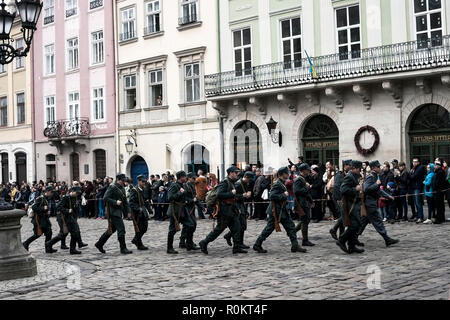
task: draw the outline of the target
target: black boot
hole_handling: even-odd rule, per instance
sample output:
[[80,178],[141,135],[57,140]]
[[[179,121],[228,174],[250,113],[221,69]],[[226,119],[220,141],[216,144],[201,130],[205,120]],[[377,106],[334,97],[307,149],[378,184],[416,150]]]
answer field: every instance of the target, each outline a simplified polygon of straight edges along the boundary
[[180,236],[179,248],[181,249],[185,249],[187,248],[186,245],[186,240],[185,238],[181,238]]
[[81,251],[76,250],[76,245],[78,241],[79,240],[72,237],[70,243],[70,254],[72,255],[76,255],[81,254]]
[[244,243],[244,235],[243,231],[240,238],[241,242],[241,246],[240,244],[241,248],[243,248],[245,250],[250,249],[250,246],[249,246],[245,244]]
[[343,243],[343,240],[339,239],[337,240],[336,241],[336,245],[338,245],[341,249],[343,251],[346,253],[349,253],[346,245],[344,241]]
[[58,235],[49,241],[48,240],[45,244],[45,249],[46,253],[53,253],[58,251],[54,249],[53,250],[52,246],[62,239]]
[[362,249],[361,249],[355,246],[356,245],[352,245],[350,246],[349,244],[348,252],[349,254],[354,253],[358,253],[360,254],[364,252],[366,250]]
[[118,238],[120,246],[120,253],[123,254],[131,254],[132,252],[132,251],[127,249],[125,241],[125,236],[122,236]]
[[338,240],[337,233],[338,232],[334,229],[330,229],[329,232],[334,240]]
[[309,246],[311,247],[315,245],[315,244],[309,241],[308,238],[308,225],[302,225],[302,242],[302,246]]
[[295,228],[296,232],[300,231],[302,227],[302,223],[301,222],[297,224]]
[[229,232],[224,236],[224,240],[225,239],[227,243],[230,247],[233,246],[231,239],[232,237],[231,232]]
[[386,247],[390,247],[389,246],[397,243],[400,241],[397,239],[393,239],[387,236],[386,235],[385,240]]
[[106,253],[104,249],[103,248],[104,244],[106,243],[110,236],[106,233],[105,232],[95,244],[95,246],[100,252],[104,254]]
[[254,250],[259,253],[267,253],[267,250],[263,249],[262,245],[257,243],[255,243],[253,247],[253,251]]
[[297,244],[296,245],[292,245],[291,250],[291,252],[295,253],[296,252],[306,253],[307,251],[307,250],[301,247]]
[[174,236],[169,235],[168,237],[167,248],[167,253],[170,254],[177,254],[179,253],[175,250],[174,250],[173,246],[173,242]]
[[38,236],[34,235],[33,235],[24,242],[23,243],[24,248],[28,251],[29,251],[29,245],[34,241],[39,238]]
[[361,242],[357,239],[356,238],[355,245],[357,246],[364,247],[364,243]]
[[244,253],[242,254],[249,253],[247,251],[243,249],[240,245],[236,245],[233,249],[233,254],[235,254]]
[[140,235],[138,239],[138,250],[143,251],[149,250],[149,248],[144,245],[142,241],[142,236],[144,235]]
[[67,235],[63,235],[62,239],[61,240],[61,244],[60,248],[63,250],[68,250],[69,248],[68,246],[67,248],[66,241]]
[[207,255],[208,253],[207,246],[207,242],[204,240],[203,240],[199,242],[199,245],[202,252]]

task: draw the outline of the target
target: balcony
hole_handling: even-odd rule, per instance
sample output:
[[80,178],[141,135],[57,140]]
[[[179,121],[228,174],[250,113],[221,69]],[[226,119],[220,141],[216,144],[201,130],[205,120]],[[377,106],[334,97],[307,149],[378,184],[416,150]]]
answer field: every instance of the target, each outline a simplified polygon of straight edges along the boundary
[[45,17],[44,18],[44,25],[49,24],[54,22],[54,15],[49,16]]
[[51,140],[67,140],[81,138],[85,137],[89,137],[90,133],[90,128],[89,119],[85,118],[77,118],[79,119],[65,120],[60,120],[47,123],[47,126],[44,130],[44,136]]
[[205,93],[207,97],[212,97],[259,90],[328,82],[332,81],[381,75],[402,72],[415,71],[450,66],[450,34],[439,38],[429,39],[425,41],[414,41],[364,49],[359,51],[315,57],[310,57],[317,76],[313,77],[308,59],[304,58],[297,61],[283,62],[257,66],[247,70],[239,70],[209,75],[205,75]]
[[180,26],[189,24],[197,22],[197,14],[193,14],[191,15],[184,15],[184,16],[179,18],[179,24]]
[[92,10],[103,6],[103,0],[91,0],[90,3],[90,10]]

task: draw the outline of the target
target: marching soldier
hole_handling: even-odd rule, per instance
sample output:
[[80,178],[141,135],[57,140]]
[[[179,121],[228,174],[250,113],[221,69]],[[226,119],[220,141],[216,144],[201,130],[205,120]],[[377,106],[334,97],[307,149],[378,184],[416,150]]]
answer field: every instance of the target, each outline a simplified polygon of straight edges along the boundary
[[253,247],[253,249],[259,253],[267,253],[266,249],[263,249],[262,244],[271,234],[276,229],[277,233],[282,231],[278,224],[282,224],[291,242],[291,252],[306,252],[306,249],[299,246],[295,229],[295,225],[291,217],[286,208],[286,202],[287,204],[289,194],[284,183],[289,176],[289,170],[286,166],[278,170],[278,178],[272,186],[269,196],[270,203],[267,209],[268,219],[267,225],[258,238]]
[[[52,230],[51,223],[49,217],[49,201],[53,196],[54,188],[49,186],[45,190],[45,195],[42,195],[35,199],[35,203],[31,206],[34,213],[33,219],[32,217],[31,222],[33,225],[33,230],[34,234],[23,243],[24,248],[28,251],[29,249],[29,245],[43,234],[45,235],[45,242],[50,241],[52,237]],[[53,253],[58,251],[54,249],[48,250],[47,246],[44,252],[49,253]]]
[[237,176],[240,171],[238,167],[232,166],[227,171],[228,176],[220,183],[217,190],[218,210],[218,222],[213,231],[208,234],[206,238],[199,243],[201,249],[204,254],[208,254],[207,245],[212,242],[228,227],[232,233],[233,243],[233,254],[244,253],[248,253],[241,246],[240,233],[241,229],[239,221],[239,208],[236,202],[237,200],[237,191],[235,188],[234,184],[237,179]]
[[[250,247],[244,244],[244,234],[247,229],[247,222],[248,214],[245,202],[249,200],[252,193],[249,189],[249,183],[253,178],[253,172],[247,171],[235,184],[237,203],[239,210],[239,214],[240,232],[239,234],[240,244],[243,249],[249,249]],[[230,230],[224,237],[228,245],[232,247],[232,240],[231,242],[232,234]]]
[[130,186],[130,190],[129,205],[131,210],[131,214],[133,222],[135,229],[135,235],[132,242],[136,246],[138,250],[148,250],[148,247],[144,246],[142,242],[142,238],[148,229],[148,225],[149,215],[148,210],[145,204],[144,191],[145,186],[147,182],[147,178],[143,175],[139,175],[137,178],[138,183],[136,187]]
[[117,231],[117,235],[120,246],[120,252],[123,254],[130,254],[133,252],[127,249],[125,241],[125,228],[122,216],[127,216],[129,211],[129,207],[124,186],[127,178],[124,174],[118,174],[116,177],[116,182],[110,185],[104,195],[104,201],[106,205],[108,224],[108,230],[103,234],[95,245],[101,253],[106,253],[103,247],[113,233]]
[[179,253],[173,248],[174,237],[177,231],[180,231],[180,223],[183,224],[183,228],[185,228],[186,249],[189,251],[194,250],[193,235],[195,229],[195,225],[186,207],[186,203],[187,193],[185,189],[186,174],[183,170],[176,173],[177,182],[171,184],[168,193],[168,200],[170,203],[168,213],[170,217],[170,221],[167,244],[167,254],[175,254]]
[[71,236],[70,247],[70,255],[78,254],[82,253],[76,249],[77,242],[81,241],[80,231],[79,227],[76,216],[77,217],[79,213],[79,204],[78,197],[82,192],[80,187],[74,186],[70,190],[68,195],[64,196],[58,204],[57,209],[60,213],[60,219],[62,223],[62,229],[58,235],[46,243],[46,250],[51,251],[53,245],[63,240],[69,232]]
[[348,227],[335,243],[345,252],[350,254],[354,252],[359,253],[363,253],[365,249],[360,249],[355,246],[358,244],[357,234],[361,227],[361,219],[360,215],[361,207],[361,185],[358,183],[361,176],[362,161],[353,160],[351,166],[351,170],[345,177],[340,190],[343,196],[344,224]]
[[311,186],[306,180],[310,173],[310,166],[306,163],[304,163],[299,166],[300,175],[295,179],[293,189],[296,205],[298,209],[300,217],[300,223],[296,227],[297,233],[300,229],[302,233],[302,246],[314,246],[314,244],[308,240],[308,228],[311,217],[311,209],[315,204],[311,195],[310,190]]
[[[195,185],[195,181],[196,177],[195,173],[187,173],[187,181],[184,186],[186,203],[186,208],[188,213],[188,217],[191,221],[193,228],[192,233],[195,233],[196,228],[197,224],[195,213],[196,204],[198,200],[196,196]],[[187,228],[183,225],[180,238],[179,248],[186,248],[186,242]],[[200,249],[193,241],[191,250],[198,250]]]
[[339,235],[342,235],[345,229],[343,218],[344,215],[342,203],[342,195],[340,189],[342,183],[345,176],[349,171],[352,160],[343,160],[343,171],[338,171],[335,177],[333,197],[333,200],[336,202],[338,210],[340,214],[333,228],[329,231],[331,235],[334,240],[338,240],[337,232],[339,229]]
[[369,165],[372,170],[370,174],[367,175],[364,185],[365,206],[366,206],[367,215],[361,218],[361,227],[357,235],[362,235],[363,232],[368,223],[371,223],[375,229],[383,238],[387,247],[391,245],[395,244],[399,242],[399,240],[390,238],[387,234],[387,232],[380,216],[378,212],[378,201],[381,192],[384,197],[394,199],[393,197],[382,190],[380,190],[381,180],[380,182],[379,176],[381,164],[377,161],[371,161]]

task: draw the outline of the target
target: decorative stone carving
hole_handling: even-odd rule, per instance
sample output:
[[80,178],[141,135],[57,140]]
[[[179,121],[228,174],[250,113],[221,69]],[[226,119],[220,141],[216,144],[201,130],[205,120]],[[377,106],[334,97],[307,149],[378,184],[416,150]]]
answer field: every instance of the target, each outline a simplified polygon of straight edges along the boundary
[[325,93],[326,95],[334,100],[337,110],[338,108],[339,113],[343,113],[344,103],[342,92],[340,89],[333,87],[329,87],[325,89]]
[[372,102],[371,99],[371,94],[370,89],[367,85],[355,84],[353,87],[353,92],[359,96],[361,97],[363,104],[366,108],[368,111],[371,107]]
[[277,94],[277,100],[283,105],[287,107],[290,112],[294,115],[298,114],[297,113],[297,104],[296,99],[292,96],[284,94]]
[[432,92],[432,88],[430,79],[421,78],[417,78],[416,81],[416,86],[425,94],[429,94]]
[[226,106],[218,102],[213,102],[212,105],[213,109],[215,109],[219,114],[219,116],[225,120],[229,117],[228,116]]
[[441,81],[442,85],[447,86],[449,89],[450,87],[450,75],[448,74],[444,75],[441,76]]
[[382,88],[392,96],[393,98],[397,108],[401,108],[403,103],[403,94],[401,85],[392,81],[384,81],[382,84]]
[[243,103],[245,102],[240,100],[236,99],[234,101],[233,99],[232,105],[233,103],[233,108],[237,108],[240,112],[245,112],[247,111],[247,107],[245,103]]
[[305,94],[305,98],[313,105],[319,105],[320,103],[320,97],[319,92],[315,91],[312,91]]
[[254,97],[250,97],[248,101],[249,104],[252,105],[256,106],[258,108],[258,112],[263,116],[266,116],[267,114],[267,110],[261,98]]

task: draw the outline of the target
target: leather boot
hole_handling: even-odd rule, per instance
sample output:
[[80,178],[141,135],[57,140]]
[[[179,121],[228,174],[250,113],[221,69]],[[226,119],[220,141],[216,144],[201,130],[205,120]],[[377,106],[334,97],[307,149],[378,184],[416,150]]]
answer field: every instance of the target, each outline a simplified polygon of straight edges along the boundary
[[104,249],[103,248],[104,245],[110,237],[111,236],[106,233],[105,232],[95,244],[95,246],[100,252],[104,254],[106,253]]
[[354,253],[358,253],[360,254],[364,252],[366,250],[362,249],[361,249],[355,246],[356,245],[352,245],[350,246],[349,244],[348,252],[349,254]]
[[186,239],[181,237],[180,236],[179,248],[182,249],[186,249]]
[[334,229],[330,229],[329,232],[334,240],[338,240],[337,233],[338,232]]
[[263,249],[262,245],[257,243],[255,243],[253,247],[253,251],[254,250],[259,253],[267,253],[267,250]]
[[178,254],[178,253],[175,249],[174,251],[173,244],[174,236],[169,235],[168,237],[167,246],[167,253],[170,254]]
[[66,241],[67,235],[63,235],[62,239],[61,240],[61,244],[60,248],[63,250],[68,250],[69,248],[68,246],[67,248]]
[[356,238],[355,245],[357,246],[364,247],[364,243],[361,242],[357,239]]
[[350,253],[348,251],[348,249],[345,243],[342,239],[338,239],[335,243],[337,244],[335,245],[339,245],[337,246],[341,248],[340,249],[346,253]]
[[243,249],[240,245],[236,245],[233,249],[233,254],[245,253],[249,253],[247,251]]
[[125,241],[125,236],[122,236],[118,238],[120,246],[120,250],[121,254],[131,254],[132,252],[132,251],[127,249]]
[[250,249],[250,246],[249,246],[245,244],[244,243],[244,235],[243,231],[240,238],[241,242],[241,246],[240,244],[241,248],[243,248],[245,250]]
[[295,228],[296,232],[300,231],[302,227],[302,223],[301,222],[297,224]]
[[71,237],[70,246],[70,254],[72,255],[76,255],[81,254],[81,251],[78,251],[76,248],[76,244],[77,246],[78,239]]
[[397,239],[393,239],[387,236],[386,235],[385,240],[386,247],[390,247],[389,246],[397,243],[400,241]]
[[311,246],[311,247],[315,245],[315,244],[309,241],[308,238],[308,226],[306,225],[302,225],[302,246]]
[[51,247],[59,241],[60,241],[60,237],[58,236],[55,237],[49,241],[45,243],[45,249],[46,253],[53,253],[57,251]]
[[225,239],[227,243],[230,247],[233,246],[231,239],[232,237],[231,232],[227,232],[229,233],[225,234],[224,239]]
[[307,250],[301,247],[297,244],[296,245],[292,245],[291,250],[291,252],[295,253],[296,252],[306,253],[307,251]]
[[140,234],[138,240],[138,250],[143,251],[145,251],[149,249],[149,248],[144,245],[142,241],[142,236],[144,235]]
[[203,240],[199,242],[199,245],[202,252],[207,255],[208,253],[207,246],[207,242],[204,240]]
[[23,243],[24,248],[28,251],[29,251],[29,245],[34,241],[39,238],[38,236],[34,235],[33,235],[30,237],[24,242]]
[[89,246],[87,245],[89,244],[84,243],[81,238],[81,234],[80,236],[77,240],[78,246],[78,248],[82,249],[81,248]]

